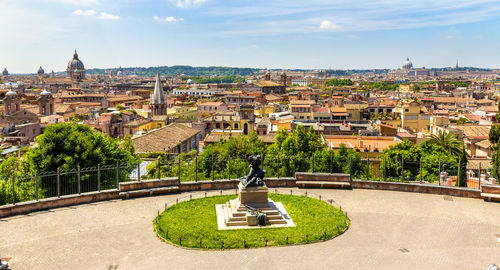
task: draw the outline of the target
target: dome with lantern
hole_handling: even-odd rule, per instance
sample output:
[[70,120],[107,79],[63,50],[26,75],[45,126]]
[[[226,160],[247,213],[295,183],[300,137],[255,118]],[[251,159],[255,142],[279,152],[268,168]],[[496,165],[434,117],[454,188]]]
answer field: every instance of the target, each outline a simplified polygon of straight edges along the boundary
[[37,72],[38,75],[43,75],[45,73],[44,69],[40,66]]
[[409,59],[410,58],[406,58],[405,62],[403,64],[402,68],[408,70],[413,68],[413,64],[412,63]]

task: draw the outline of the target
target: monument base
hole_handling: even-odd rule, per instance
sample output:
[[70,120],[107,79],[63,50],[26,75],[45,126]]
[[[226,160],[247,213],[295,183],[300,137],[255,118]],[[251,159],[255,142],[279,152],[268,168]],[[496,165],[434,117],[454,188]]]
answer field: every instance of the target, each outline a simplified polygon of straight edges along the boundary
[[[253,228],[280,227],[294,227],[295,225],[283,205],[279,202],[275,202],[267,198],[268,196],[268,189],[264,186],[250,187],[244,188],[240,182],[239,187],[239,194],[237,199],[231,200],[224,204],[216,205],[218,224],[218,230]],[[258,226],[257,214],[264,214],[265,216],[266,226]]]

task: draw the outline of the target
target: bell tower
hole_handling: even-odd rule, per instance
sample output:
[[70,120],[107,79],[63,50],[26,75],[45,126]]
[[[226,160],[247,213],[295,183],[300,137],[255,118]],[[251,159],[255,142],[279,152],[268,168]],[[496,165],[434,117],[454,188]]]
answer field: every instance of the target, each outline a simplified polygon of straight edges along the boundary
[[287,76],[285,72],[282,72],[280,76],[280,81],[282,86],[283,85],[285,88],[287,85]]
[[39,113],[39,114],[44,115],[50,115],[54,114],[54,99],[51,93],[46,89],[44,89],[41,93],[38,99]]
[[156,78],[155,86],[154,91],[151,95],[150,100],[150,105],[151,113],[153,117],[157,115],[167,115],[167,99],[163,90],[159,72],[158,71]]
[[20,106],[21,102],[20,98],[16,92],[11,89],[6,93],[6,95],[3,101],[5,109],[4,112],[5,115],[11,115],[19,111],[20,111]]

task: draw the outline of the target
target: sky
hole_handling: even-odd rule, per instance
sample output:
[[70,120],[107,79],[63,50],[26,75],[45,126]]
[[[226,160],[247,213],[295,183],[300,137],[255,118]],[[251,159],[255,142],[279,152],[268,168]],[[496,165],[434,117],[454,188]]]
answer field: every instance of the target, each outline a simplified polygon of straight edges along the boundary
[[460,66],[500,68],[500,1],[482,0],[339,0],[333,1],[317,0],[135,0],[0,0],[0,69],[7,68],[10,73],[35,73],[40,65],[47,71],[64,71],[76,48],[86,68],[103,68],[145,66],[170,66],[175,65],[253,67],[258,68],[355,69],[398,68],[408,56],[415,67],[443,67],[454,66],[457,60]]

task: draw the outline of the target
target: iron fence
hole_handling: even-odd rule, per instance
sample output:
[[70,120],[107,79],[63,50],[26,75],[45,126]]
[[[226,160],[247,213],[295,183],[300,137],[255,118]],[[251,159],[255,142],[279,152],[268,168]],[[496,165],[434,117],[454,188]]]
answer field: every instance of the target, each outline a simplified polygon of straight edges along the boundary
[[[18,171],[12,172],[12,177],[0,179],[0,205],[36,200],[46,198],[118,189],[119,183],[130,181],[140,181],[148,179],[159,179],[171,177],[177,178],[181,182],[223,179],[237,179],[249,174],[249,165],[247,157],[235,157],[223,158],[219,156],[179,155],[171,155],[162,158],[130,164],[98,165],[94,167],[68,169],[36,173],[32,175],[20,175]],[[465,178],[469,188],[481,188],[481,184],[497,184],[497,180],[489,177],[492,168],[462,168],[460,162],[443,162],[439,160],[417,160],[405,159],[395,160],[371,158],[359,159],[359,155],[336,158],[331,154],[323,154],[319,153],[312,156],[284,156],[279,157],[262,155],[262,162],[261,167],[266,171],[266,178],[273,178],[294,177],[296,172],[346,173],[351,175],[353,179],[376,181],[401,182],[442,185],[455,185],[461,177]]]

